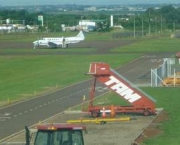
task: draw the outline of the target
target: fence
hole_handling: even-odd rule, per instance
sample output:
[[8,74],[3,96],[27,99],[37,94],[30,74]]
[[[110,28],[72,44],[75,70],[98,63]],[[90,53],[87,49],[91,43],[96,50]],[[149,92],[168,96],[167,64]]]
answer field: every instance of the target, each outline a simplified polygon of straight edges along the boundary
[[180,73],[180,59],[172,58],[164,58],[163,62],[158,68],[152,69],[151,70],[151,87],[155,87],[164,85],[167,86],[168,86],[167,81],[164,80],[168,78],[173,78],[173,79],[177,78],[178,74],[179,71]]

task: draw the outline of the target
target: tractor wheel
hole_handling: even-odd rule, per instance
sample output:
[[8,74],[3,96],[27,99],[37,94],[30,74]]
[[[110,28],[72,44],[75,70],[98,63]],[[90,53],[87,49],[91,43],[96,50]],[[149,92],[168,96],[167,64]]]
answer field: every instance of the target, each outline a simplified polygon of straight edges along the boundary
[[99,113],[97,111],[93,111],[92,113],[91,111],[91,116],[94,118],[99,117]]

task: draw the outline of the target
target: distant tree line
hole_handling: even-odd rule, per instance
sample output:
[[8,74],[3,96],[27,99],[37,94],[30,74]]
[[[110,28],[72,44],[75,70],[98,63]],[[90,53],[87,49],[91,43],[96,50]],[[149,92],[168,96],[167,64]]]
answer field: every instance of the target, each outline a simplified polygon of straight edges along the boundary
[[133,30],[135,27],[136,31],[141,31],[143,30],[147,32],[148,33],[153,32],[162,33],[162,31],[167,30],[174,31],[178,29],[180,29],[180,8],[174,8],[173,6],[169,5],[167,6],[163,6],[162,8],[158,9],[152,8],[148,8],[145,13],[140,14],[142,15],[137,15],[131,16],[129,17],[129,21],[126,21],[119,18],[121,17],[117,17],[116,20],[118,23],[122,23],[121,24],[124,28],[132,30]]
[[[1,20],[11,19],[12,20],[25,20],[24,23],[26,25],[40,25],[39,29],[42,31],[47,30],[47,29],[54,32],[55,31],[61,31],[61,24],[65,24],[67,26],[72,26],[77,25],[80,20],[90,19],[91,20],[105,20],[98,23],[97,24],[97,31],[109,31],[110,21],[110,15],[108,14],[102,14],[88,13],[77,14],[73,13],[69,14],[59,14],[53,13],[49,14],[40,12],[35,13],[31,13],[25,10],[21,10],[17,11],[13,10],[1,10],[0,12],[0,23],[4,23]],[[163,8],[157,9],[153,8],[149,8],[143,13],[131,15],[114,15],[114,24],[121,25],[125,28],[125,29],[130,30],[136,29],[136,31],[143,31],[148,33],[151,32],[155,32],[160,33],[163,31],[168,29],[174,31],[178,29],[180,29],[180,8],[176,8],[170,5],[166,6],[161,7]],[[44,19],[44,27],[41,26],[39,21],[38,20],[38,15],[43,15]]]

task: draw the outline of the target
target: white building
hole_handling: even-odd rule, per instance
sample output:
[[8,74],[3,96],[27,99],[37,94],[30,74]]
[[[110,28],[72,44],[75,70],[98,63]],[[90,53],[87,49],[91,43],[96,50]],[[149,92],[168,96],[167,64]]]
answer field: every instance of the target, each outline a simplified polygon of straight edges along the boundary
[[83,21],[79,21],[79,26],[94,26],[95,28],[96,24],[96,23],[92,21],[88,20],[81,20]]
[[96,25],[96,22],[94,22],[90,20],[81,20],[80,22],[79,20],[79,25],[83,30],[87,30],[91,31],[95,29]]
[[25,20],[12,20],[8,18],[9,19],[4,20],[0,20],[0,24],[1,22],[0,27],[0,32],[3,33],[19,32],[25,32],[26,30],[26,26],[24,24]]

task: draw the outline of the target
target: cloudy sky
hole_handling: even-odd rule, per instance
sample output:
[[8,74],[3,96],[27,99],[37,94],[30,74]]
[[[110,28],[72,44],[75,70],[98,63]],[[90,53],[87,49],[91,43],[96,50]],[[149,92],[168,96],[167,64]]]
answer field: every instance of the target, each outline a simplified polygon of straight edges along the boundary
[[138,4],[165,4],[180,3],[180,0],[0,0],[0,5],[3,6],[27,5],[39,5],[54,4],[52,5],[61,4],[75,4],[92,5],[96,5],[103,4],[107,5],[112,4]]

